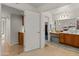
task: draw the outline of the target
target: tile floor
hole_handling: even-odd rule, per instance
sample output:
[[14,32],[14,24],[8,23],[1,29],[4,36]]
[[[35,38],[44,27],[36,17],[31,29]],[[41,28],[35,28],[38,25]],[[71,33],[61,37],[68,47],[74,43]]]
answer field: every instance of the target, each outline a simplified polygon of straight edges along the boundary
[[76,48],[64,45],[60,44],[50,43],[48,43],[44,48],[32,50],[33,51],[25,52],[23,51],[23,47],[18,45],[10,46],[6,45],[6,48],[4,52],[3,51],[3,55],[8,56],[79,56],[79,48]]
[[49,43],[46,47],[39,49],[33,50],[28,52],[24,52],[19,55],[20,56],[79,56],[79,51],[77,50],[72,49],[74,50],[70,50],[66,48],[60,47],[55,44],[51,44]]

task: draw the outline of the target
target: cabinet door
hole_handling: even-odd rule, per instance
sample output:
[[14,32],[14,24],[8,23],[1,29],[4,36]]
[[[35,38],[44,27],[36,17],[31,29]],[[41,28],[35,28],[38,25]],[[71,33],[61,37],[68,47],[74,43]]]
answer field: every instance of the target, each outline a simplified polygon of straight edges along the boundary
[[59,41],[60,43],[64,43],[65,38],[64,34],[60,34],[59,38],[60,36]]
[[75,39],[73,39],[74,43],[73,42],[74,46],[79,47],[79,35],[75,35]]
[[69,34],[65,34],[65,44],[73,45],[73,37],[74,39],[73,35]]

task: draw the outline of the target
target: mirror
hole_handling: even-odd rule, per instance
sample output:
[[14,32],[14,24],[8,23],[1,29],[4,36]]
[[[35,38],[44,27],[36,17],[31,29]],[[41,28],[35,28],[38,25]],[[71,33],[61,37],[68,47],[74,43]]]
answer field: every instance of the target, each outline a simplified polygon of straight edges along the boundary
[[75,23],[77,23],[77,19],[66,19],[62,20],[55,20],[54,24],[55,22],[55,31],[60,31],[58,32],[65,31],[69,30],[69,28],[76,28],[77,24]]

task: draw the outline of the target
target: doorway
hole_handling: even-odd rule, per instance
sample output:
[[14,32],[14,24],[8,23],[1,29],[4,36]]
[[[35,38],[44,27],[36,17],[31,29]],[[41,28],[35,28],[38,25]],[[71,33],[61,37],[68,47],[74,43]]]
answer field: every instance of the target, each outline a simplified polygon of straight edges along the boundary
[[45,40],[48,40],[48,22],[45,22]]
[[48,22],[45,22],[45,46],[48,46]]

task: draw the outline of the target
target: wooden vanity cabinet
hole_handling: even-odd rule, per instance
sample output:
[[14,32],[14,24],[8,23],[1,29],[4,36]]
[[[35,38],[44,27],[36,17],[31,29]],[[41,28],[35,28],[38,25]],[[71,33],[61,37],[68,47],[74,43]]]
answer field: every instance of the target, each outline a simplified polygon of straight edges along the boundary
[[71,34],[67,34],[61,33],[60,36],[59,42],[65,44],[77,47],[79,47],[79,35]]
[[24,46],[24,33],[22,32],[18,32],[18,39],[19,45]]

